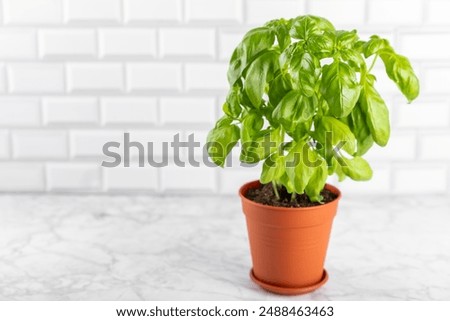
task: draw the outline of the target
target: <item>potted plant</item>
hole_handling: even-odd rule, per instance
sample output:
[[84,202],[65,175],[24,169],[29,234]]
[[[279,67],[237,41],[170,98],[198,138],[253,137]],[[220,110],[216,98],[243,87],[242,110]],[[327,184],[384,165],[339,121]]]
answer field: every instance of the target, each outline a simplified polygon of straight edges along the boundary
[[244,163],[264,162],[260,179],[243,185],[239,192],[247,224],[253,265],[250,278],[269,291],[284,294],[298,294],[312,291],[325,283],[328,277],[323,267],[333,220],[341,194],[339,190],[326,182],[328,176],[335,174],[342,180],[347,177],[357,181],[370,180],[373,172],[363,156],[374,144],[385,147],[390,135],[389,109],[375,87],[376,77],[371,73],[377,59],[381,59],[389,76],[410,103],[419,95],[419,82],[408,59],[396,53],[388,41],[375,35],[366,41],[360,40],[356,31],[336,30],[330,21],[320,17],[307,15],[288,20],[283,19],[273,20],[248,32],[233,52],[229,65],[228,78],[230,89],[223,107],[224,116],[219,119],[207,138],[208,154],[215,164],[223,167],[232,148],[241,141],[240,161]]

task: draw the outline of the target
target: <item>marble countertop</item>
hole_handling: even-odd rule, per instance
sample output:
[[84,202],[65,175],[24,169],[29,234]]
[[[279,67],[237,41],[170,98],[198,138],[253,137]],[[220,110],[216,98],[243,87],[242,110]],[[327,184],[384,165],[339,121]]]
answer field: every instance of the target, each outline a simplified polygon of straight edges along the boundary
[[334,224],[326,264],[330,279],[322,288],[313,293],[301,296],[285,297],[268,293],[251,282],[248,275],[251,264],[245,225],[238,197],[200,196],[192,197],[140,196],[0,195],[0,300],[450,300],[450,199],[446,197],[390,197],[342,199]]

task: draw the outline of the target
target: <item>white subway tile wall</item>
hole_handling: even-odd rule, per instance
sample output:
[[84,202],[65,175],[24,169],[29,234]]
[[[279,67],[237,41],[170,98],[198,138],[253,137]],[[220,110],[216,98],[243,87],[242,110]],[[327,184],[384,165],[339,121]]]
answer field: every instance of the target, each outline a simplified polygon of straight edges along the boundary
[[141,28],[137,29],[131,28],[111,28],[109,29],[100,29],[99,34],[99,53],[101,58],[118,57],[124,57],[124,59],[135,56],[137,57],[141,56],[147,58],[156,56],[156,30]]
[[39,31],[39,36],[38,40],[39,44],[39,54],[41,58],[53,58],[61,57],[62,59],[67,56],[80,58],[84,57],[89,58],[94,58],[96,54],[97,48],[96,34],[94,30],[86,29],[85,30],[81,29],[43,29]]
[[10,154],[10,147],[9,140],[10,142],[9,134],[8,130],[2,130],[4,129],[0,130],[0,159],[8,159]]
[[45,93],[64,93],[65,89],[64,70],[64,65],[60,63],[46,63],[42,62],[34,63],[24,62],[26,63],[9,63],[7,66],[7,75],[9,92],[12,94],[37,94],[37,95]]
[[0,55],[0,59],[18,59],[32,59],[36,58],[37,49],[37,45],[36,32],[33,30],[11,29],[8,30],[4,29],[0,31],[0,48],[2,48]]
[[63,22],[62,7],[63,5],[62,0],[2,0],[3,16],[3,20],[6,25],[34,25],[39,24],[43,25],[48,24],[60,24]]
[[42,97],[43,119],[44,124],[48,126],[54,125],[69,126],[74,124],[85,125],[97,125],[99,122],[98,99],[94,97]]
[[[411,106],[399,94],[395,86],[385,75],[381,64],[377,64],[378,88],[390,105],[392,121],[392,138],[387,148],[375,147],[367,156],[373,166],[374,179],[366,183],[347,181],[339,184],[344,191],[354,194],[403,194],[450,193],[450,4],[450,0],[0,0],[0,192],[33,192],[144,193],[210,193],[235,194],[242,182],[258,178],[260,166],[244,168],[236,164],[238,150],[234,150],[232,168],[178,167],[172,152],[168,167],[151,167],[146,161],[162,162],[162,144],[177,134],[183,141],[191,134],[203,143],[209,129],[218,117],[227,89],[226,73],[228,60],[234,48],[247,30],[273,18],[291,17],[308,13],[329,17],[338,28],[357,29],[364,38],[377,33],[389,39],[401,53],[411,58],[421,80],[422,94]],[[130,141],[144,144],[141,156],[136,146],[130,152],[130,167],[101,167],[102,161],[112,161],[103,155],[103,144],[116,140],[121,146],[108,149],[124,158],[124,132],[130,133]],[[195,159],[202,162],[202,153],[199,147],[195,153]],[[152,153],[147,145],[151,140],[155,146]],[[186,150],[179,157],[186,159]],[[146,167],[138,167],[140,160]]]

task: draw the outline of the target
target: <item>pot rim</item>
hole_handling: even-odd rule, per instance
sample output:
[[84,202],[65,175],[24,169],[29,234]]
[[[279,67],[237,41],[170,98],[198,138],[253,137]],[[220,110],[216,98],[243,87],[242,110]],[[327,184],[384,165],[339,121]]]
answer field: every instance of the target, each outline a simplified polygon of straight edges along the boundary
[[335,203],[336,203],[341,199],[342,195],[341,191],[333,185],[326,183],[325,188],[338,195],[337,198],[330,202],[320,205],[313,206],[309,207],[282,207],[262,204],[251,200],[246,197],[243,193],[244,189],[246,189],[249,185],[256,184],[262,185],[259,180],[255,180],[246,183],[241,186],[238,193],[243,202],[247,202],[253,205],[258,207],[281,211],[309,211],[313,209],[321,208],[323,207],[330,206]]

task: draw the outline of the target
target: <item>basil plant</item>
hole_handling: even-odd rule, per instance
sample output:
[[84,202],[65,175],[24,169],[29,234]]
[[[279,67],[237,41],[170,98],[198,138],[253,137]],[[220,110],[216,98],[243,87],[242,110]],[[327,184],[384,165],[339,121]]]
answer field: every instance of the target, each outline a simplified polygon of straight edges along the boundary
[[369,180],[372,176],[372,170],[363,156],[374,144],[385,147],[391,134],[388,108],[375,87],[376,78],[372,71],[377,59],[382,59],[388,77],[396,83],[399,89],[410,103],[419,95],[419,82],[408,59],[396,53],[387,40],[374,35],[368,41],[360,40],[356,31],[336,30],[331,22],[321,17],[307,15],[288,20],[283,19],[273,20],[260,27],[250,30],[235,49],[230,60],[228,72],[229,92],[223,105],[224,116],[218,120],[214,128],[209,132],[207,146],[208,154],[214,163],[223,167],[232,148],[240,141],[240,161],[244,163],[256,163],[264,160],[260,180],[262,184],[273,183],[275,194],[281,185],[292,195],[306,193],[311,201],[320,202],[322,198],[320,194],[325,185],[328,175],[337,174],[340,180],[346,177],[359,181]]

